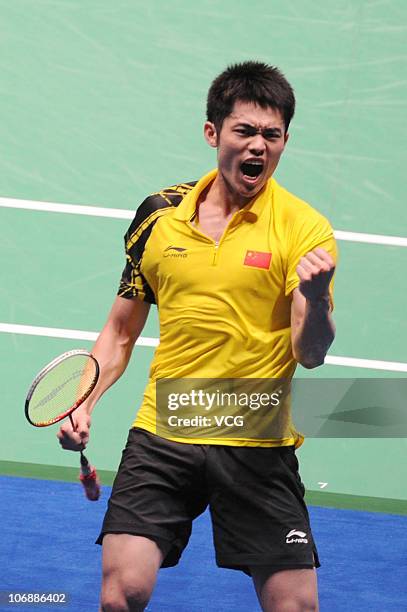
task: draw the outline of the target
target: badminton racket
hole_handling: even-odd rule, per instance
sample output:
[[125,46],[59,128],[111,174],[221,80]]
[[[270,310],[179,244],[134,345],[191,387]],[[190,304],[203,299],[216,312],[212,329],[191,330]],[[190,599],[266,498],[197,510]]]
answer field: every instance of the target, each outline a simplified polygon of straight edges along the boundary
[[[97,361],[88,351],[79,349],[64,353],[49,363],[37,374],[30,387],[25,403],[25,414],[28,421],[36,427],[46,427],[69,417],[73,430],[77,430],[71,415],[89,396],[97,384],[99,373],[99,366]],[[80,477],[87,499],[94,501],[100,497],[100,482],[95,469],[89,462],[81,449],[80,454]]]

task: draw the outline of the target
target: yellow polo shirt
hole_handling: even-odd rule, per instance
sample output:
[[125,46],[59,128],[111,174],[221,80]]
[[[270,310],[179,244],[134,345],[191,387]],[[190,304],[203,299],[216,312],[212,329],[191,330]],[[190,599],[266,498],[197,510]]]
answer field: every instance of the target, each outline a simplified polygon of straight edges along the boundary
[[[218,244],[200,231],[194,221],[198,196],[216,177],[216,169],[194,183],[178,185],[152,195],[142,203],[125,237],[127,262],[118,294],[126,298],[137,298],[157,304],[160,324],[160,341],[151,364],[149,379],[139,411],[133,425],[156,433],[156,381],[162,379],[223,379],[242,378],[271,379],[292,378],[297,363],[292,355],[290,322],[292,291],[300,283],[295,269],[301,257],[318,246],[324,248],[336,259],[336,248],[332,229],[328,221],[308,204],[287,191],[271,178],[259,194],[246,206],[234,214]],[[276,438],[262,439],[242,434],[235,438],[167,437],[171,439],[191,443],[260,446],[300,445],[303,439],[291,422],[289,402],[284,402],[278,422],[285,424]]]

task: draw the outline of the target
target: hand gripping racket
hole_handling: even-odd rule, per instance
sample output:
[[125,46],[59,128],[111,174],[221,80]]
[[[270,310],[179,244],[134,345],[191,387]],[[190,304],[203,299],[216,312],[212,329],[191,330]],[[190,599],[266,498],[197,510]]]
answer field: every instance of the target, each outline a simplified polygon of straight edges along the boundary
[[[69,416],[73,429],[75,430],[72,414],[86,399],[95,387],[99,376],[99,366],[95,358],[85,350],[72,350],[61,355],[45,366],[37,375],[32,383],[28,392],[25,404],[25,415],[29,422],[36,427],[43,427],[51,425]],[[90,464],[81,449],[80,454],[81,473],[80,478],[86,495],[89,500],[96,501],[100,496],[100,483],[96,471]]]

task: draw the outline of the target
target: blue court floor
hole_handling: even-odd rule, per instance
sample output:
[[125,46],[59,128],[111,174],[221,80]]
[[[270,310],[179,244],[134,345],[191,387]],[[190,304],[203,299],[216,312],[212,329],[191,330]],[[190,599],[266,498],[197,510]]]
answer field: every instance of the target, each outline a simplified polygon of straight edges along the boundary
[[[2,476],[0,480],[0,504],[3,532],[0,545],[0,589],[3,593],[0,610],[63,610],[71,612],[91,612],[97,610],[99,589],[101,548],[93,543],[98,534],[110,490],[107,486],[99,503],[86,501],[78,484]],[[323,566],[318,570],[321,612],[398,612],[407,609],[407,547],[406,543],[407,517],[385,514],[311,507],[310,512],[314,533]],[[179,565],[160,572],[155,593],[148,607],[150,612],[249,612],[259,610],[250,579],[240,572],[218,569],[215,564],[209,516],[207,512],[196,520],[190,543]],[[6,591],[15,592],[67,593],[68,602],[64,605],[7,605]]]

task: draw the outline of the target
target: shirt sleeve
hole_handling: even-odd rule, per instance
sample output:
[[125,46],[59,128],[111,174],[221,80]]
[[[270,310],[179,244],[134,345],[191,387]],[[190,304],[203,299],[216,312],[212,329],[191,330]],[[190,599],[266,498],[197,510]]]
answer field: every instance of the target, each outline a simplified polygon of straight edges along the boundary
[[143,258],[145,247],[161,208],[161,201],[154,196],[148,196],[137,210],[135,217],[124,237],[126,262],[120,281],[118,296],[128,299],[137,298],[141,300],[152,304],[156,304],[156,299],[154,293],[142,272]]
[[149,303],[155,304],[156,302],[154,294],[140,270],[140,265],[131,258],[131,256],[126,253],[126,264],[123,270],[119,285],[118,296],[128,299],[138,298]]
[[[295,288],[299,286],[299,278],[296,269],[300,259],[309,252],[319,247],[324,249],[331,255],[335,262],[337,262],[337,247],[332,228],[327,219],[315,211],[314,211],[306,217],[303,217],[293,226],[290,237],[289,244],[289,249],[287,261],[287,271],[285,289],[285,296],[290,295]],[[333,309],[333,293],[334,277],[329,286],[331,306]]]

